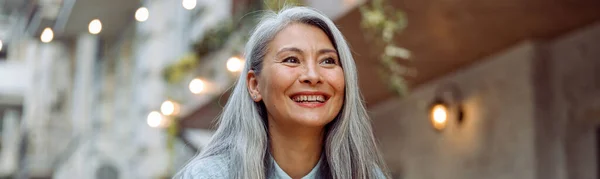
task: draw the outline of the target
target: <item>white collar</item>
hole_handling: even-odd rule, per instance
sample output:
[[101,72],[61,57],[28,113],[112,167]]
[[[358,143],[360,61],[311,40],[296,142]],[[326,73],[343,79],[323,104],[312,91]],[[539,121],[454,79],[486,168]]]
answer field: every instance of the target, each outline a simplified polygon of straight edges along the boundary
[[[273,173],[270,178],[275,179],[292,179],[288,174],[283,171],[271,155],[270,157],[271,161],[273,164],[274,170],[273,168]],[[316,179],[318,175],[319,169],[321,167],[322,159],[323,161],[323,157],[321,154],[321,157],[318,162],[312,170],[305,176],[300,179]]]

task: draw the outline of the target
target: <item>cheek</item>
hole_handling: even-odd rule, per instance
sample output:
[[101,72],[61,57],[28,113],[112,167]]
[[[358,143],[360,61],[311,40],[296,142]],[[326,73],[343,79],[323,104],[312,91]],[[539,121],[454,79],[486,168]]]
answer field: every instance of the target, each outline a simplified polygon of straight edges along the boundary
[[285,92],[286,89],[293,85],[296,78],[294,77],[296,73],[293,69],[282,67],[273,67],[268,70],[263,71],[264,76],[262,85],[262,95],[270,95],[274,96]]
[[342,96],[344,95],[345,85],[345,80],[343,72],[341,69],[336,69],[338,70],[333,70],[331,71],[326,74],[327,80],[334,90],[336,94],[340,94]]

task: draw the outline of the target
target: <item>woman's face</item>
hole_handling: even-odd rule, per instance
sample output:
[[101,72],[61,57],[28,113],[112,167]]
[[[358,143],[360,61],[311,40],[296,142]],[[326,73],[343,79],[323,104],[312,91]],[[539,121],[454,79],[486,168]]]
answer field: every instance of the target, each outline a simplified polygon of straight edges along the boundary
[[299,23],[292,23],[278,33],[270,43],[263,63],[262,72],[257,76],[252,70],[248,74],[248,84],[251,95],[255,95],[254,101],[263,101],[267,109],[269,120],[276,123],[309,126],[324,126],[333,120],[339,112],[343,104],[345,83],[343,71],[337,52],[332,43],[324,32],[315,26]]

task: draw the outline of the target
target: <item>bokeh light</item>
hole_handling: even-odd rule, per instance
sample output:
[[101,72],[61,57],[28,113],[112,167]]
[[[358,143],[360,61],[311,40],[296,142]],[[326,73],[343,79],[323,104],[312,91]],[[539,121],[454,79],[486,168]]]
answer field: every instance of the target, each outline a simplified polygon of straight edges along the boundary
[[446,126],[448,114],[448,111],[446,106],[442,104],[437,104],[433,106],[431,110],[431,116],[432,124],[435,129],[440,130],[444,129]]
[[45,28],[42,32],[41,37],[40,35],[40,40],[45,43],[48,43],[52,41],[54,36],[54,34],[51,28]]
[[243,67],[244,65],[243,60],[242,60],[239,58],[234,56],[234,57],[229,58],[226,65],[228,70],[231,72],[236,72],[240,71]]
[[183,7],[188,10],[191,10],[195,8],[197,3],[196,0],[183,0],[182,3]]
[[146,21],[149,17],[149,12],[147,8],[145,7],[141,7],[136,10],[135,17],[137,21],[142,22]]
[[160,111],[161,109],[162,114],[167,116],[176,115],[178,113],[179,109],[179,105],[173,101],[167,100],[162,103],[161,106]]
[[150,112],[147,118],[147,124],[151,127],[155,128],[160,126],[162,122],[163,118],[163,117],[160,113],[156,111],[151,111],[153,112]]
[[102,24],[100,20],[99,19],[96,19],[92,20],[89,24],[88,28],[90,33],[93,34],[99,34],[101,32],[102,28]]
[[204,90],[205,86],[205,84],[203,80],[196,78],[197,79],[193,79],[189,84],[189,90],[194,94],[199,94]]

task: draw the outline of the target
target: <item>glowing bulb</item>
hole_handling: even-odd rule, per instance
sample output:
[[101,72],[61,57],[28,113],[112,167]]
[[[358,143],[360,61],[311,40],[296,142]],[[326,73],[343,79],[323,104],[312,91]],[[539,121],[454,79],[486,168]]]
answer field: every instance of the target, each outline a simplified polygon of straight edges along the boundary
[[205,85],[203,80],[196,78],[191,81],[189,85],[189,88],[192,93],[197,94],[201,93],[204,89]]
[[161,109],[162,114],[168,116],[174,115],[178,113],[178,104],[174,102],[168,100],[164,102],[163,102],[160,109]]
[[102,24],[100,20],[99,19],[96,19],[92,20],[89,24],[88,29],[91,34],[99,34],[101,32],[102,28]]
[[228,70],[231,72],[236,72],[241,70],[243,66],[244,65],[242,60],[240,58],[236,57],[233,57],[229,58],[226,65]]
[[51,28],[45,28],[42,32],[41,37],[40,35],[40,40],[45,43],[48,43],[52,41],[54,36],[53,32]]
[[434,106],[433,107],[431,111],[432,124],[435,129],[440,130],[446,127],[448,112],[447,107],[441,104],[438,104]]
[[3,43],[0,39],[0,51],[2,51]]
[[182,0],[182,4],[185,9],[190,10],[194,9],[196,6],[196,2],[197,4],[196,0]]
[[149,12],[147,8],[145,7],[141,7],[137,9],[135,13],[135,19],[140,22],[143,22],[147,20],[149,16]]
[[163,118],[163,117],[160,113],[156,111],[152,111],[148,116],[147,118],[147,122],[150,127],[159,127],[161,125]]

